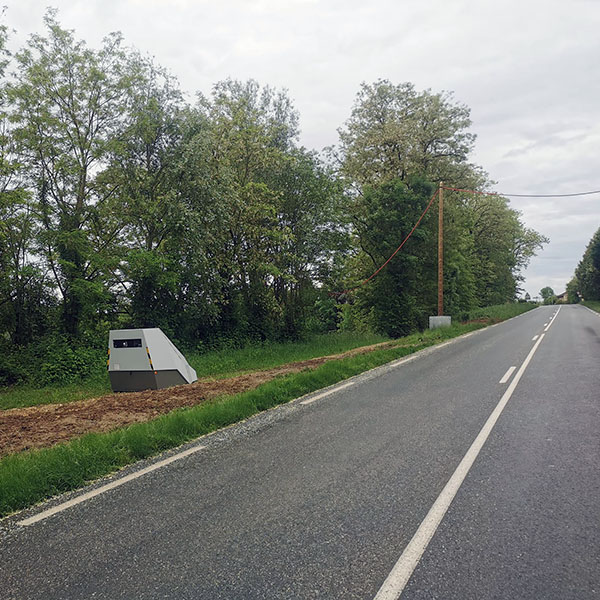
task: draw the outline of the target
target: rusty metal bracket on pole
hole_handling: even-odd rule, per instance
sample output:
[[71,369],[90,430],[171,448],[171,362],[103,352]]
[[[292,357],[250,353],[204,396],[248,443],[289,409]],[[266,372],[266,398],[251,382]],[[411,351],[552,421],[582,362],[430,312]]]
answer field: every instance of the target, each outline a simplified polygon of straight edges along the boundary
[[439,181],[439,188],[438,199],[439,205],[438,228],[438,316],[442,316],[444,313],[443,298],[443,253],[443,182]]

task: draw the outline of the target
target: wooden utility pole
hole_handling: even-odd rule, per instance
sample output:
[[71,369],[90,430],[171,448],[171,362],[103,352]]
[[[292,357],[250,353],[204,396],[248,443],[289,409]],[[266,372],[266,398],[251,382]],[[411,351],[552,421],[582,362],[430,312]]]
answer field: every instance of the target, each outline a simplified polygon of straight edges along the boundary
[[439,205],[438,228],[438,316],[442,316],[444,314],[443,305],[443,182],[439,181],[439,186],[438,197]]

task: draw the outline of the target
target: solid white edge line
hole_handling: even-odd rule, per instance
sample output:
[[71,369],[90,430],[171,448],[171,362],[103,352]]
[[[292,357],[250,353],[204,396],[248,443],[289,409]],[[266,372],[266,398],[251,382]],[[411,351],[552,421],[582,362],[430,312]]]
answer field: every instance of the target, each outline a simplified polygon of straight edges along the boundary
[[398,600],[427,547],[469,471],[519,382],[525,370],[546,334],[542,334],[531,350],[512,381],[488,419],[429,511],[376,595],[374,600]]
[[126,483],[169,464],[195,453],[206,447],[200,445],[178,453],[141,470],[116,480],[77,497],[18,522],[17,525],[29,526],[101,494],[118,487]]
[[311,397],[305,400],[300,401],[299,404],[304,405],[308,405],[318,400],[328,396],[334,393],[342,390],[348,387],[350,387],[356,383],[355,381],[350,381],[337,386],[336,384],[335,388]]
[[503,376],[499,382],[500,384],[504,384],[507,383],[511,376],[514,371],[516,370],[516,366],[512,366],[508,368],[508,369],[504,376]]
[[598,317],[600,317],[600,312],[598,312],[584,305],[580,305],[584,308],[589,311],[593,314]]
[[[41,512],[33,516],[17,522],[17,525],[28,526],[33,524],[105,492],[115,488],[141,476],[205,448],[205,446],[197,446],[172,456],[137,472],[83,494],[73,499]],[[470,332],[436,345],[424,349],[411,355],[373,369],[374,372],[383,367],[393,368],[420,358],[423,352],[432,352],[458,341],[501,325],[535,310],[533,309],[509,319],[481,329]],[[336,384],[333,388],[298,402],[305,406],[355,384],[358,380],[351,380],[344,383]],[[368,371],[358,376],[367,374]]]

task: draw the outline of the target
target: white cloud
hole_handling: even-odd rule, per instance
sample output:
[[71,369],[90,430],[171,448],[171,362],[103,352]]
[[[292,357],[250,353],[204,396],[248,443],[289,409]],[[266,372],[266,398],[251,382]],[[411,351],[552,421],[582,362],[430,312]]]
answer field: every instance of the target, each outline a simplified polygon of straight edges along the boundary
[[[48,2],[58,7],[61,23],[95,46],[108,31],[121,30],[127,43],[153,55],[178,78],[191,99],[197,90],[208,94],[213,83],[230,76],[287,88],[301,114],[302,144],[318,149],[337,142],[337,129],[347,117],[360,82],[386,77],[395,82],[412,81],[419,89],[454,90],[456,99],[472,108],[473,131],[479,135],[473,160],[490,173],[499,190],[518,193],[562,193],[600,188],[598,153],[600,138],[600,79],[597,75],[597,60],[600,55],[600,4],[595,0],[503,0],[427,0],[282,0],[21,0],[8,0],[5,21],[20,32],[15,42],[21,43],[29,33],[42,30],[42,17]],[[529,267],[525,287],[534,295],[547,284],[562,290],[592,235],[600,225],[600,195],[584,198],[560,200],[512,199],[512,205],[523,213],[524,223],[551,237],[551,244]]]

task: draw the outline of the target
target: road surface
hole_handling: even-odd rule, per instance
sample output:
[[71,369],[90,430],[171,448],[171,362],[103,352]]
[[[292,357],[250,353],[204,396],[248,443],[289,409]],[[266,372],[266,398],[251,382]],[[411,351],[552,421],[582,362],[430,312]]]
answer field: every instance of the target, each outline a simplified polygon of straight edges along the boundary
[[295,401],[186,446],[187,455],[170,454],[172,463],[148,470],[149,461],[126,470],[131,479],[105,490],[106,479],[90,489],[105,491],[81,500],[81,491],[5,520],[0,526],[0,598],[13,599],[321,599],[592,599],[600,596],[600,316],[581,306],[549,306],[462,338],[397,365],[384,367],[332,392]]

